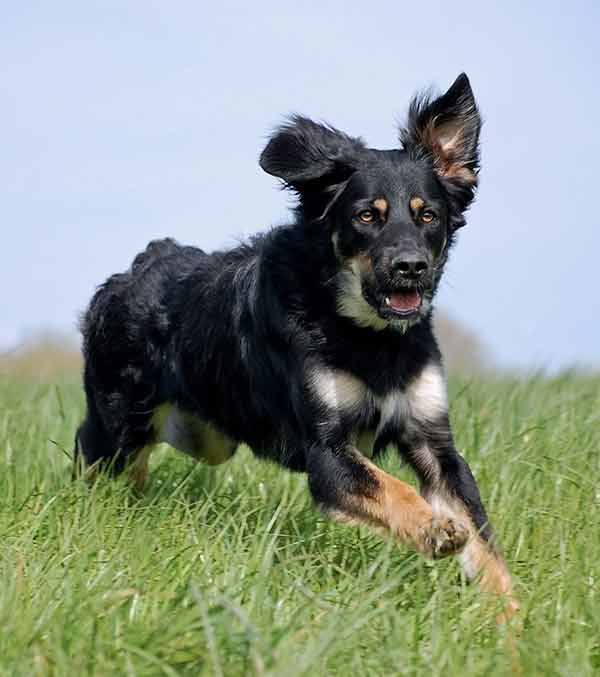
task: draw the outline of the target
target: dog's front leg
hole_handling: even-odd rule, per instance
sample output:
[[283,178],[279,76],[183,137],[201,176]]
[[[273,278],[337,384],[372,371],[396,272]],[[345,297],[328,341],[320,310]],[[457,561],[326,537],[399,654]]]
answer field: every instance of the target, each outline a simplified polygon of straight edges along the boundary
[[311,492],[316,502],[327,515],[336,520],[347,523],[362,523],[391,533],[400,541],[408,544],[426,556],[437,559],[460,551],[467,541],[468,533],[460,521],[450,516],[437,517],[430,504],[420,496],[414,488],[378,468],[351,446],[335,449],[316,446],[309,451],[307,468]]
[[421,493],[431,506],[435,515],[449,516],[467,525],[469,532],[469,541],[458,557],[468,578],[477,580],[482,591],[503,597],[505,610],[499,620],[512,616],[519,606],[513,595],[513,585],[509,571],[496,542],[474,477],[466,461],[456,450],[450,426],[446,396],[446,387],[442,372],[438,366],[429,365],[407,389],[408,416],[397,441],[399,449],[418,474],[421,485]]
[[[481,591],[502,597],[505,610],[499,615],[499,621],[505,621],[520,607],[513,594],[513,585],[507,565],[498,547],[484,508],[476,482],[467,463],[451,444],[443,449],[434,449],[426,443],[407,451],[407,457],[413,459],[413,465],[420,473],[423,497],[429,502],[435,515],[449,516],[467,526],[469,533],[469,540],[463,551],[459,555],[459,560],[468,578],[477,580]],[[428,455],[432,459],[426,462],[429,467],[423,473],[422,462]],[[430,471],[435,464],[436,470]]]

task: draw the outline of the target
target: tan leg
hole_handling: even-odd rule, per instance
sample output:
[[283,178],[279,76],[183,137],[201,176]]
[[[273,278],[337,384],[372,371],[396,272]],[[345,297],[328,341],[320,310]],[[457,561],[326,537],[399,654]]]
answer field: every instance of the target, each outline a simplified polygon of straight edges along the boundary
[[[110,463],[112,459],[106,458],[102,458],[90,465],[87,464],[83,451],[79,431],[75,439],[75,446],[73,454],[72,479],[74,480],[82,478],[90,484],[94,483],[103,468],[111,468]],[[154,447],[154,442],[141,448],[128,457],[125,469],[129,480],[135,489],[142,492],[148,479],[148,459]],[[113,464],[117,458],[113,458],[112,460]]]
[[467,541],[469,533],[463,520],[441,514],[435,514],[431,506],[417,492],[413,487],[383,471],[362,456],[360,462],[368,472],[372,481],[368,491],[356,492],[345,492],[339,505],[326,511],[332,518],[345,523],[363,523],[381,530],[390,532],[401,542],[409,545],[427,557],[435,559],[455,554],[461,550]]
[[499,623],[509,620],[519,608],[519,602],[514,596],[513,583],[505,560],[492,543],[485,540],[479,533],[468,514],[464,504],[439,488],[429,499],[433,508],[445,512],[468,526],[469,536],[468,543],[458,557],[468,578],[476,580],[480,589],[484,592],[501,598],[504,607],[497,619]]
[[149,473],[148,466],[149,458],[154,448],[154,445],[148,445],[139,450],[135,456],[135,458],[130,461],[127,467],[128,478],[135,490],[141,493],[145,489],[148,479]]

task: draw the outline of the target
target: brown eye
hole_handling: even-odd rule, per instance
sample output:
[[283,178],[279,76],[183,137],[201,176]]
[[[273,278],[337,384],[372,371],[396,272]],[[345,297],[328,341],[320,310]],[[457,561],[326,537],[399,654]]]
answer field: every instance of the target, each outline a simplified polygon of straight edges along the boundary
[[428,224],[434,221],[436,217],[436,215],[433,211],[429,210],[424,210],[420,215],[420,220],[424,223]]
[[364,223],[370,223],[374,222],[375,218],[375,213],[371,210],[364,210],[358,213],[358,219]]

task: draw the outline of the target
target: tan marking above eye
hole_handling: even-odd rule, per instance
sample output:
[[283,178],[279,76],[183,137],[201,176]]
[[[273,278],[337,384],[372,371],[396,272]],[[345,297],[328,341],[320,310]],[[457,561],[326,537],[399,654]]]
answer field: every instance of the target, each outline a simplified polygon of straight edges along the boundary
[[379,198],[373,201],[373,205],[378,211],[382,220],[386,219],[388,208],[388,201],[384,198]]
[[422,209],[426,202],[420,197],[416,196],[411,198],[409,203],[415,217],[421,208]]

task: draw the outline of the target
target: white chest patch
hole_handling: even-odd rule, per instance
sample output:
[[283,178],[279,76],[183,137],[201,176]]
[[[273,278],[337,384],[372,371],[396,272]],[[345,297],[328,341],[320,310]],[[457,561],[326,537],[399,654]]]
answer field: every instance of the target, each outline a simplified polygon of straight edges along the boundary
[[409,413],[406,395],[402,390],[393,390],[384,397],[376,398],[376,402],[380,412],[381,419],[379,427],[380,429],[390,422],[399,421],[406,417]]
[[323,368],[314,370],[309,378],[310,387],[320,400],[329,408],[339,411],[358,411],[365,403],[367,392],[366,386],[361,380],[349,373],[341,370]]
[[312,391],[328,411],[347,414],[358,413],[365,407],[380,413],[380,422],[376,433],[381,432],[386,425],[400,422],[408,418],[413,418],[421,422],[433,421],[447,413],[448,406],[445,377],[440,366],[429,363],[416,378],[411,381],[406,389],[395,389],[382,396],[375,395],[360,379],[346,371],[327,368],[317,368],[309,375],[309,384]]
[[406,393],[410,414],[418,420],[423,421],[434,420],[447,413],[448,409],[448,404],[446,382],[441,367],[435,364],[429,364],[408,386]]
[[408,400],[405,393],[400,390],[395,390],[382,397],[371,392],[363,381],[346,371],[331,369],[318,369],[313,371],[309,379],[311,388],[323,404],[330,410],[345,413],[359,412],[362,408],[367,406],[372,410],[379,411],[381,416],[380,427],[393,420],[399,420],[409,414]]

